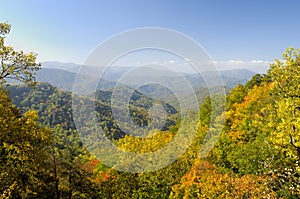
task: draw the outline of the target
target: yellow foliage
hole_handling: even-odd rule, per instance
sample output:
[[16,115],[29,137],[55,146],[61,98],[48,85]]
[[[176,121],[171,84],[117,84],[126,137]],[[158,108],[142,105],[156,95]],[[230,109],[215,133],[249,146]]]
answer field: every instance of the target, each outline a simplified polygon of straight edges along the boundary
[[276,198],[276,193],[268,188],[268,179],[263,177],[258,177],[250,175],[246,175],[239,177],[232,175],[228,173],[223,174],[218,171],[216,167],[211,165],[205,161],[200,160],[194,164],[189,173],[183,176],[180,184],[173,186],[172,191],[170,198],[236,198]]
[[273,82],[268,84],[264,84],[260,86],[254,86],[248,93],[244,98],[244,99],[241,103],[237,103],[233,104],[232,108],[227,111],[226,114],[227,121],[230,121],[231,125],[228,134],[234,141],[242,141],[243,137],[247,132],[247,125],[252,124],[251,128],[258,128],[258,125],[264,125],[259,121],[263,118],[264,105],[268,102],[270,97],[268,94],[274,87]]
[[117,143],[120,148],[124,150],[133,152],[142,153],[152,152],[160,149],[170,142],[172,139],[174,135],[173,133],[169,132],[151,131],[153,132],[150,132],[148,137],[144,138],[134,137],[130,135],[128,135],[118,141]]

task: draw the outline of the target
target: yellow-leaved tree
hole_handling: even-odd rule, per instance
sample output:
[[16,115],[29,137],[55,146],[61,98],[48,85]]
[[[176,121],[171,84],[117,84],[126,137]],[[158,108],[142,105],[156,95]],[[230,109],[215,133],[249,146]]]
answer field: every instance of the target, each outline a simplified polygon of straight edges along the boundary
[[276,92],[279,96],[280,101],[279,99],[276,105],[277,111],[272,116],[272,123],[269,125],[275,126],[276,128],[272,135],[273,141],[277,146],[283,150],[290,156],[296,158],[300,159],[300,91],[300,49],[289,48],[283,55],[283,60],[276,60],[271,66],[269,73],[276,86]]
[[[273,170],[274,175],[277,176],[279,188],[284,188],[288,193],[298,197],[300,196],[300,169],[299,165],[300,155],[300,49],[288,48],[283,55],[281,60],[276,60],[270,67],[268,74],[274,83],[275,87],[274,93],[278,96],[273,112],[272,110],[271,113],[269,126],[273,127],[274,130],[271,134],[271,140],[275,146],[281,153],[283,157],[280,161],[280,165],[277,170]],[[283,195],[287,195],[285,192]]]
[[36,71],[40,69],[41,64],[36,62],[36,54],[32,52],[27,54],[22,51],[15,51],[12,46],[6,46],[4,41],[7,34],[9,34],[11,27],[8,23],[4,22],[5,23],[0,23],[0,83],[3,84],[7,83],[7,80],[10,79],[30,84],[34,84],[36,79]]
[[27,198],[39,195],[42,190],[47,191],[51,186],[46,182],[51,182],[51,175],[47,170],[47,166],[46,162],[48,158],[48,147],[51,143],[52,139],[52,135],[51,131],[39,125],[37,113],[33,111],[29,111],[23,116],[18,108],[12,104],[7,92],[0,87],[0,155],[0,198]]
[[13,105],[6,87],[7,79],[11,79],[31,84],[35,84],[35,71],[40,70],[40,64],[36,63],[36,54],[32,53],[26,54],[21,51],[16,51],[10,46],[5,46],[4,41],[6,36],[10,31],[11,26],[7,23],[0,23],[0,114],[0,198],[32,198],[40,196],[44,193],[50,192],[52,179],[47,163],[49,157],[48,148],[53,140],[51,131],[38,123],[38,117],[37,113],[33,111],[29,111],[22,115],[20,109]]

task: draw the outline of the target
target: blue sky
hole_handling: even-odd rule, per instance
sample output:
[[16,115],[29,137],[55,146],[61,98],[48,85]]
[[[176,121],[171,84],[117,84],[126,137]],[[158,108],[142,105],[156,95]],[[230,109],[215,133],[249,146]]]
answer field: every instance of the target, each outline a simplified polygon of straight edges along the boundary
[[26,1],[6,0],[1,2],[0,11],[0,21],[8,21],[12,26],[12,30],[5,44],[13,45],[17,49],[38,52],[40,61],[54,61],[83,63],[91,51],[100,43],[113,35],[134,28],[149,27],[159,27],[173,29],[191,37],[203,46],[214,61],[222,68],[246,67],[258,72],[263,71],[270,61],[280,57],[283,51],[288,47],[300,47],[300,1],[296,0],[215,0],[182,1],[176,0],[139,0],[99,1],[95,0],[77,1],[62,1],[54,0],[50,1],[30,0]]

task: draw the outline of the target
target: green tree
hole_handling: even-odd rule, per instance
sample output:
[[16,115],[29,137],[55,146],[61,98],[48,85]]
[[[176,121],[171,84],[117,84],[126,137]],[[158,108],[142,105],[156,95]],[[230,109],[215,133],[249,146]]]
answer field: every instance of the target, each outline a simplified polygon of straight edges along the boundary
[[16,106],[12,104],[7,92],[6,90],[0,89],[0,157],[0,198],[33,198],[48,192],[51,187],[51,176],[47,169],[46,161],[49,157],[48,148],[52,141],[52,134],[50,130],[39,125],[37,119],[37,113],[33,111],[27,111],[23,117],[20,112],[20,111]]
[[13,47],[9,46],[6,46],[4,41],[7,34],[9,34],[11,27],[8,23],[4,22],[5,23],[0,23],[0,84],[7,84],[7,79],[11,79],[26,83],[34,84],[36,77],[36,71],[40,69],[41,64],[36,62],[36,54],[32,52],[27,54],[22,51],[15,51]]
[[271,140],[280,153],[283,158],[277,163],[277,169],[272,171],[273,175],[277,177],[274,179],[277,189],[279,189],[282,196],[293,198],[299,198],[300,194],[300,168],[299,164],[300,158],[300,49],[288,48],[283,55],[281,60],[277,60],[272,64],[268,73],[275,86],[275,93],[278,99],[274,107],[271,115],[269,125],[275,129],[271,134]]
[[89,154],[83,147],[83,144],[75,130],[64,130],[59,125],[53,128],[55,136],[54,143],[52,147],[53,152],[51,157],[52,161],[50,164],[52,168],[51,171],[52,175],[55,176],[55,190],[56,198],[95,198],[98,193],[98,186],[93,180],[93,174],[94,168],[91,169],[91,171],[85,168],[87,163],[93,159]]
[[283,55],[283,60],[276,60],[271,66],[270,70],[268,71],[274,82],[276,87],[276,93],[279,97],[276,106],[277,111],[273,115],[273,120],[271,124],[272,126],[276,126],[276,129],[273,133],[273,140],[275,144],[279,147],[284,150],[290,155],[300,158],[300,91],[300,49],[289,48]]

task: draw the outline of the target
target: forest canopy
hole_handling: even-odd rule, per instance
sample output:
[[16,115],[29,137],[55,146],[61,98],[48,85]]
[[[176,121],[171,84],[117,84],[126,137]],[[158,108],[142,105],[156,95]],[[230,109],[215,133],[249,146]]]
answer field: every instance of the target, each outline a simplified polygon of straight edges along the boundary
[[[190,114],[186,119],[200,118],[199,124],[189,124],[196,125],[197,133],[191,145],[185,153],[173,163],[157,171],[136,173],[127,173],[105,165],[85,148],[74,125],[70,102],[71,93],[59,89],[44,83],[35,83],[36,71],[40,69],[40,64],[36,62],[36,54],[16,51],[11,46],[5,46],[5,38],[12,27],[7,23],[0,23],[0,128],[0,198],[192,198],[300,198],[300,192],[300,49],[288,48],[283,54],[282,59],[273,62],[265,75],[257,74],[244,85],[240,84],[231,90],[227,96],[226,110],[219,115],[212,116],[211,98],[209,96],[200,104],[200,114]],[[172,113],[167,127],[163,130],[152,131],[150,137],[142,138],[122,134],[114,122],[107,104],[110,92],[98,91],[98,100],[81,97],[80,100],[97,100],[97,110],[99,114],[99,123],[106,129],[111,140],[121,149],[140,153],[148,153],[159,149],[169,143],[179,130],[180,120],[174,120],[177,113],[170,105],[163,103]],[[210,121],[225,116],[226,119],[220,137],[210,153],[205,158],[199,159],[199,152],[209,128]],[[136,92],[139,101],[132,101],[132,114],[140,125],[148,121],[147,108],[154,100]],[[7,79],[13,79],[31,85],[7,85]],[[35,89],[29,86],[36,84]],[[101,111],[106,111],[102,116]]]

